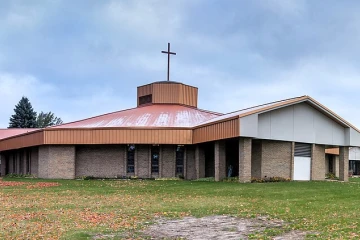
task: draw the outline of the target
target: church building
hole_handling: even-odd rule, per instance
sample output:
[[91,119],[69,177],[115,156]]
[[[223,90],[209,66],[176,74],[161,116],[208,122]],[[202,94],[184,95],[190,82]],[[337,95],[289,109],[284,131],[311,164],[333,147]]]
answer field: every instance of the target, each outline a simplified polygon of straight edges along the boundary
[[[323,180],[334,162],[337,168],[336,173],[341,181],[348,181],[349,155],[349,147],[360,147],[360,131],[342,118],[309,96],[303,96],[260,105],[225,114],[204,110],[198,108],[198,88],[169,80],[170,56],[177,54],[170,51],[170,42],[167,50],[161,52],[168,55],[167,81],[151,83],[137,88],[137,107],[43,129],[0,129],[0,144],[1,176],[11,173],[35,175],[40,178],[59,179],[71,179],[87,176],[102,178],[124,178],[128,177],[151,178],[162,178],[181,177],[185,179],[196,179],[208,177],[214,177],[217,182],[227,177],[238,177],[240,182],[249,182],[253,178],[281,177],[296,180]],[[338,161],[330,161],[326,154],[326,149],[338,148]]]
[[159,178],[182,177],[186,179],[195,179],[214,176],[217,181],[229,176],[238,176],[240,182],[249,182],[251,178],[280,177],[296,180],[324,180],[327,171],[325,150],[331,148],[339,148],[338,173],[340,180],[348,181],[349,147],[360,146],[360,135],[359,130],[339,116],[309,96],[303,96],[260,105],[225,114],[204,110],[198,108],[198,88],[173,81],[151,83],[137,88],[137,107],[43,129],[0,129],[1,174],[17,173],[34,175],[40,178],[59,179],[72,179],[85,176],[91,176],[101,178],[118,178],[134,176],[141,178]]

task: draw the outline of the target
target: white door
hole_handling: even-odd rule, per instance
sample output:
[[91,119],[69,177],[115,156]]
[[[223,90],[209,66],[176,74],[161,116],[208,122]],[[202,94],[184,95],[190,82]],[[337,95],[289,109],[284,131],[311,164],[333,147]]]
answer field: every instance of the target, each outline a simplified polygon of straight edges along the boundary
[[294,159],[294,173],[293,180],[310,180],[310,175],[311,161],[311,157],[303,157],[295,156]]

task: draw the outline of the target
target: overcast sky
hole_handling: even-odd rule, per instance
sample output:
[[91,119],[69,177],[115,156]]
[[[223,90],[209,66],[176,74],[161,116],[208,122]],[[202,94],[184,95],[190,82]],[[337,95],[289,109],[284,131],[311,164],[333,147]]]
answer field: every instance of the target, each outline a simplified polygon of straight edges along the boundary
[[166,55],[159,53],[167,48],[167,42],[171,42],[172,50],[178,54],[172,58],[171,80],[199,87],[199,108],[225,113],[258,104],[308,94],[360,128],[360,112],[357,104],[360,100],[360,1],[318,0],[122,0],[79,0],[73,1],[47,0],[0,0],[0,128],[6,128],[14,107],[22,96],[28,96],[36,111],[52,111],[66,122],[136,106],[136,87],[153,81],[166,80]]

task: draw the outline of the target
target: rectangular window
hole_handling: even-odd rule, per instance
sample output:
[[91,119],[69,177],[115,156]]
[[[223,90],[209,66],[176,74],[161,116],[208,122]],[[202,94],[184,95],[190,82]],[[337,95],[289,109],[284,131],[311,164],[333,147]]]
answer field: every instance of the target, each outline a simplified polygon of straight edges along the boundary
[[129,147],[128,145],[127,154],[127,173],[134,173],[135,171],[135,147],[134,145],[130,145]]
[[24,154],[25,153],[21,152],[19,154],[19,174],[23,174],[24,167],[23,166],[23,156]]
[[182,146],[178,146],[176,150],[176,173],[177,175],[181,175],[183,174],[184,164],[184,147]]
[[148,104],[148,103],[152,103],[152,95],[150,94],[151,95],[147,95],[139,97],[139,105]]
[[159,146],[152,146],[151,149],[151,172],[154,173],[158,173],[159,171]]
[[27,150],[29,151],[26,151],[26,174],[31,174],[31,168],[30,170],[31,164],[31,150]]
[[328,158],[328,172],[330,173],[334,173],[334,170],[333,165],[334,167],[333,155],[329,155]]
[[16,155],[14,152],[13,157],[13,166],[12,173],[17,173],[17,168],[16,159]]

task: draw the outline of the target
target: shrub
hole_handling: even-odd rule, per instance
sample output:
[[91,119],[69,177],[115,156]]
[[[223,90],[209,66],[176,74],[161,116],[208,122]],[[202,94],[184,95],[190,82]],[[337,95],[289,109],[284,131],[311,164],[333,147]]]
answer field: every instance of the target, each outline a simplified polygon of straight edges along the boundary
[[6,177],[11,178],[35,178],[35,176],[30,174],[20,174],[10,173],[12,174],[7,174]]
[[169,178],[155,178],[155,180],[165,181],[169,180],[176,181],[184,180],[178,177],[171,177]]
[[226,178],[225,178],[221,181],[226,182],[239,182],[239,177],[228,177]]
[[96,178],[92,176],[91,176],[83,176],[82,179],[85,180],[91,180]]
[[273,177],[257,178],[251,178],[251,182],[254,183],[259,183],[276,182],[290,182],[291,180],[290,178],[276,177],[277,176]]
[[196,181],[211,182],[215,181],[215,178],[214,177],[210,177],[206,178],[200,178],[193,181]]
[[327,173],[325,176],[326,179],[334,180],[338,180],[340,178],[336,177],[337,176],[333,173]]

